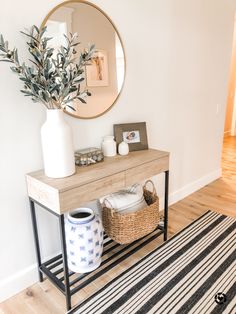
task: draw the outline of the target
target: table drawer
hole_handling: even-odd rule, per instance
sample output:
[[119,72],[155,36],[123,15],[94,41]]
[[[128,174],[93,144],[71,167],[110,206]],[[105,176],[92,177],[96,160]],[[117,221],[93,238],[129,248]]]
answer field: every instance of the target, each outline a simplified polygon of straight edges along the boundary
[[80,206],[85,203],[105,195],[116,191],[125,187],[125,172],[120,172],[120,173],[109,176],[82,186],[77,187],[73,189],[60,193],[60,201],[61,209],[60,207],[61,213],[65,212]]
[[169,157],[167,156],[147,163],[145,163],[136,167],[126,170],[125,175],[125,182],[126,186],[128,186],[146,179],[156,175],[164,171],[168,170],[169,166]]

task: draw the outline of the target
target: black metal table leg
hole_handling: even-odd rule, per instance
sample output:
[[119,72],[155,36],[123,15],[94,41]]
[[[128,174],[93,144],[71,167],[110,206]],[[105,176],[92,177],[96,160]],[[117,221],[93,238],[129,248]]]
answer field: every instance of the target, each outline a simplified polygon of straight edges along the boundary
[[35,210],[35,206],[34,202],[30,199],[30,205],[31,215],[33,230],[35,246],[36,251],[36,255],[38,266],[39,281],[42,282],[43,280],[43,276],[39,268],[40,268],[42,263],[41,260],[40,246],[39,242],[38,231],[36,215]]
[[64,214],[63,214],[59,216],[60,224],[60,235],[61,241],[62,255],[63,261],[64,279],[65,290],[66,302],[67,310],[70,310],[71,308],[71,295],[69,277],[68,265],[67,256],[66,246],[65,231],[64,218]]
[[164,241],[166,241],[168,236],[168,198],[169,182],[169,170],[165,171],[165,188],[164,205]]

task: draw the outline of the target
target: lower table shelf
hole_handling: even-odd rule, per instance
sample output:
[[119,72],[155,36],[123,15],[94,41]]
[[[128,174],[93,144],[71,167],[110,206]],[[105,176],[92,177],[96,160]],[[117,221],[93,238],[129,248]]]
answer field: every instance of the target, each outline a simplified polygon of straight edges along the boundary
[[[164,233],[164,229],[162,226],[158,226],[154,231],[141,239],[126,245],[121,245],[115,242],[106,235],[104,237],[104,249],[102,258],[102,262],[99,268],[98,268],[92,272],[83,274],[77,274],[73,272],[69,271],[69,277],[70,295],[74,294],[85,287],[93,281],[97,279],[103,275],[124,260],[139,250],[152,241],[157,237]],[[41,264],[39,268],[40,272],[45,275],[48,279],[52,281],[62,293],[66,295],[66,287],[64,282],[64,278],[63,261],[62,254],[60,254]]]

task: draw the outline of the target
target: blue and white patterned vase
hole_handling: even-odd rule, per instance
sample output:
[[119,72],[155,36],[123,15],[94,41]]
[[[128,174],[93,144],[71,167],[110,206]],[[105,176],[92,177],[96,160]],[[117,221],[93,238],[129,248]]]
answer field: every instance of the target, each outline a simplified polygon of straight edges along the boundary
[[84,273],[92,271],[100,266],[103,249],[103,228],[101,220],[99,216],[95,214],[93,210],[89,208],[79,208],[68,214],[65,220],[66,243],[67,247],[68,266],[71,271],[78,273]]

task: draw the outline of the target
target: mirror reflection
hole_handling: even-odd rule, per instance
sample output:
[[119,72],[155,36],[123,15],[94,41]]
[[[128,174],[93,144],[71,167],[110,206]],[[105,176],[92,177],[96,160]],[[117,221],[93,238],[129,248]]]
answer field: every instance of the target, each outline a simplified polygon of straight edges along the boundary
[[120,93],[124,82],[125,70],[125,60],[123,46],[119,35],[113,24],[107,16],[99,9],[93,5],[86,2],[73,1],[69,1],[58,6],[48,15],[43,24],[47,26],[48,36],[53,38],[50,42],[53,47],[58,47],[66,43],[63,34],[78,33],[80,44],[77,49],[79,53],[88,47],[89,44],[95,44],[96,51],[90,65],[86,66],[84,74],[85,79],[82,83],[81,88],[86,88],[91,92],[92,96],[86,98],[86,104],[81,103],[79,100],[74,101],[73,106],[75,110],[67,109],[68,113],[76,117],[83,118],[93,118],[103,114],[114,104]]

